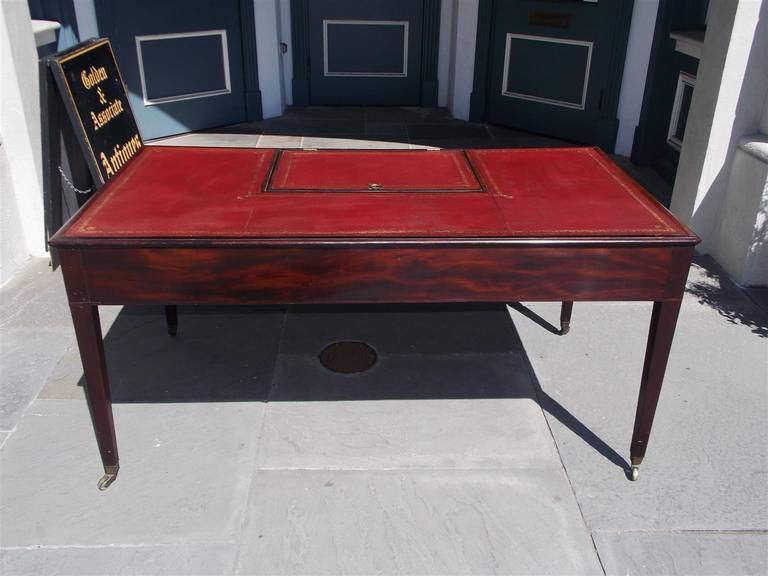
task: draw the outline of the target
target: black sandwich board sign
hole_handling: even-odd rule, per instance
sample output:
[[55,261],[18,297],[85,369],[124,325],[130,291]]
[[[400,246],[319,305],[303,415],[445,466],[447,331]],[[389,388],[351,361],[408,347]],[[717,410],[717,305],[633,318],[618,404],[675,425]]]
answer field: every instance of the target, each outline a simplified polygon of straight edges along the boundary
[[126,91],[109,40],[103,38],[80,43],[70,49],[52,56],[47,59],[90,171],[98,188],[116,175],[144,146],[128,100]]

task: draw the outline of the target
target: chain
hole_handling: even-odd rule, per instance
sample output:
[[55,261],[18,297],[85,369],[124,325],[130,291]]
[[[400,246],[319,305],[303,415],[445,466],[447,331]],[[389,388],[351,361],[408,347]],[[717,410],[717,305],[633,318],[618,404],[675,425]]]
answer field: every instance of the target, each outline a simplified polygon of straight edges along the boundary
[[84,194],[82,195],[88,194],[92,192],[92,187],[85,190],[78,189],[69,179],[64,172],[61,166],[58,166],[58,169],[63,179],[70,189],[79,194]]

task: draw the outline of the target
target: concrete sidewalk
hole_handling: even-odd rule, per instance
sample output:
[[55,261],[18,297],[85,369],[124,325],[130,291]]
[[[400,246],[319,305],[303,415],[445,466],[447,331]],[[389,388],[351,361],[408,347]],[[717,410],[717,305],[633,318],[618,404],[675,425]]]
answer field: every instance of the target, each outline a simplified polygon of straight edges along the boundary
[[[82,373],[60,274],[39,259],[0,291],[2,398],[0,413],[0,552],[2,574],[767,574],[768,563],[768,314],[705,259],[692,269],[648,453],[635,484],[626,479],[628,453],[651,305],[643,303],[577,303],[569,335],[557,335],[558,304],[262,308],[182,307],[178,338],[168,338],[160,308],[101,308],[122,467],[116,483],[103,493],[95,487],[102,470],[82,390]],[[375,348],[380,358],[371,370],[353,376],[331,373],[316,358],[327,343],[361,339]]]

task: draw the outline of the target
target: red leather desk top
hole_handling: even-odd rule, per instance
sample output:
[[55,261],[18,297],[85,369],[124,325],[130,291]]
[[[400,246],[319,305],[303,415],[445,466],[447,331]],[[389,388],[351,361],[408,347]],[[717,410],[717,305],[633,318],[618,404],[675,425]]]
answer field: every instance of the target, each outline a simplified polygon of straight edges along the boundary
[[61,238],[288,238],[311,237],[419,238],[614,237],[691,237],[691,233],[598,149],[584,148],[411,151],[293,150],[170,147],[147,147],[81,210]]

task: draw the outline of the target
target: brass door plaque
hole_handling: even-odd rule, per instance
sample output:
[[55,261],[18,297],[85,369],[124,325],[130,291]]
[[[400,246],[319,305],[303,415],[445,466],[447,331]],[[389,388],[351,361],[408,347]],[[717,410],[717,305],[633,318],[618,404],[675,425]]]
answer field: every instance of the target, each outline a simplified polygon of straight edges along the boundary
[[565,29],[569,28],[571,15],[567,13],[555,12],[532,11],[528,13],[529,24],[536,26],[548,27]]

